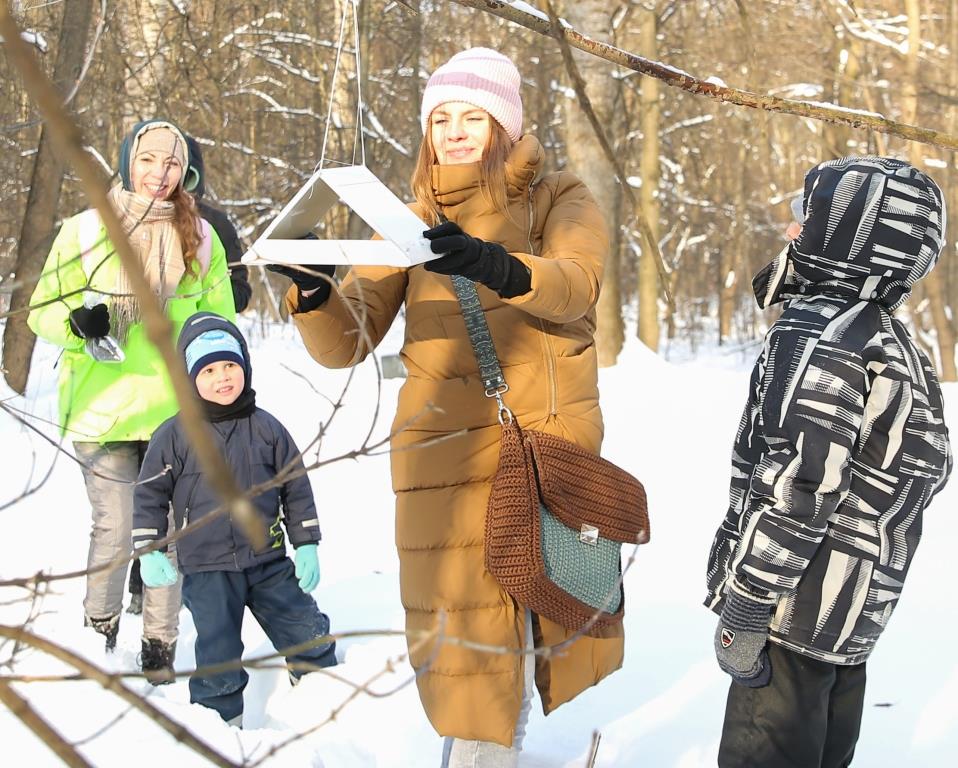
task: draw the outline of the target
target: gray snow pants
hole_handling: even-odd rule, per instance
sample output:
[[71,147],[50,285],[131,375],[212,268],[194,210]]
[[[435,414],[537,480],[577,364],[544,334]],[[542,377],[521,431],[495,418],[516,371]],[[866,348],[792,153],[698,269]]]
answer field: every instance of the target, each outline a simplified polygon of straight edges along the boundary
[[[82,470],[92,511],[92,524],[87,566],[91,570],[133,552],[132,537],[133,493],[146,443],[141,441],[126,441],[105,443],[73,442],[76,455],[83,466]],[[143,637],[171,643],[177,636],[182,581],[181,577],[173,586],[160,588],[144,587],[143,606]],[[126,563],[88,575],[84,610],[88,618],[100,619],[120,615],[127,567]],[[168,555],[176,568],[175,545],[171,545]]]

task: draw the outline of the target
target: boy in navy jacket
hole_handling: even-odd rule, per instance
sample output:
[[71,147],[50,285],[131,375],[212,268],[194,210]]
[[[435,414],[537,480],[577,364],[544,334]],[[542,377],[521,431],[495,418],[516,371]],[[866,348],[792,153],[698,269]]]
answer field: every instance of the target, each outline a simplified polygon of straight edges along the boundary
[[[211,313],[197,313],[185,322],[177,344],[198,392],[218,445],[241,490],[271,482],[282,472],[286,480],[249,499],[268,536],[264,548],[256,549],[227,512],[177,541],[178,566],[184,575],[183,598],[196,626],[195,656],[198,669],[240,660],[243,650],[241,632],[244,609],[248,607],[277,650],[289,648],[329,634],[329,621],[309,595],[319,582],[317,543],[321,537],[311,487],[300,455],[290,435],[274,417],[255,405],[255,393],[251,388],[251,368],[245,338],[231,322]],[[196,523],[221,505],[207,477],[202,472],[177,415],[163,423],[154,434],[146,452],[135,493],[133,544],[142,548],[166,537],[169,506],[177,529]],[[247,672],[240,668],[209,675],[194,674],[190,680],[191,701],[215,709],[228,723],[240,725]],[[335,665],[334,642],[326,642],[286,657],[294,684],[308,670]],[[155,551],[140,557],[143,582],[152,587],[176,580],[176,573],[163,551]],[[287,558],[281,520],[295,550],[295,564]]]

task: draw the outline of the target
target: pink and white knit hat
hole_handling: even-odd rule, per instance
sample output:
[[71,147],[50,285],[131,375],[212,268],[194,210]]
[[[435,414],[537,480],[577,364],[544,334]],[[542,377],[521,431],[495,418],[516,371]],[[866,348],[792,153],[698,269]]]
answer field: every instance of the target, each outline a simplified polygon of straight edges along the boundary
[[422,131],[426,132],[430,116],[434,109],[444,103],[458,101],[474,105],[488,112],[504,129],[514,143],[522,136],[522,104],[520,94],[521,77],[516,67],[509,58],[492,49],[477,47],[460,52],[434,71],[424,90],[421,111]]

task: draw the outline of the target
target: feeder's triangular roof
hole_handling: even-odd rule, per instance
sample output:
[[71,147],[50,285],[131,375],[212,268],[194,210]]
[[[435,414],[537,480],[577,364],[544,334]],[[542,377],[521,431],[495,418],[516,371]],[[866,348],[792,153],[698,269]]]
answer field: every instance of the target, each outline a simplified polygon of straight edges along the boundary
[[[304,264],[413,266],[438,257],[429,249],[429,242],[421,236],[427,226],[364,165],[319,169],[303,186],[264,231],[242,258],[243,263],[252,265],[269,263]],[[341,202],[348,206],[384,240],[317,240],[300,238],[312,231],[329,210]]]

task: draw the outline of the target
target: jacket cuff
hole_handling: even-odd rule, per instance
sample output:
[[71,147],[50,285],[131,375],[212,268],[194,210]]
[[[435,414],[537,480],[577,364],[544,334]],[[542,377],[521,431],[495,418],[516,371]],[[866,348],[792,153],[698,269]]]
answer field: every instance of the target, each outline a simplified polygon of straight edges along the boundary
[[[295,549],[308,544],[316,544],[320,542],[322,537],[318,519],[312,518],[303,522],[288,524],[287,529],[290,542]],[[309,526],[307,523],[313,523]]]
[[753,586],[747,582],[735,577],[730,580],[727,589],[727,593],[734,591],[743,597],[759,603],[764,603],[773,606],[777,604],[778,596],[765,590]]
[[727,592],[721,615],[722,623],[731,629],[743,631],[763,632],[767,630],[774,607],[774,603],[761,601],[738,590],[733,581]]
[[510,254],[506,253],[505,270],[506,276],[502,286],[496,291],[501,298],[505,299],[514,298],[528,293],[531,289],[531,273],[526,265],[521,261]]
[[297,289],[297,304],[296,313],[303,313],[312,311],[323,305],[329,298],[331,291],[331,287],[330,283],[324,281],[321,285],[316,288],[309,291],[305,294],[302,290]]

